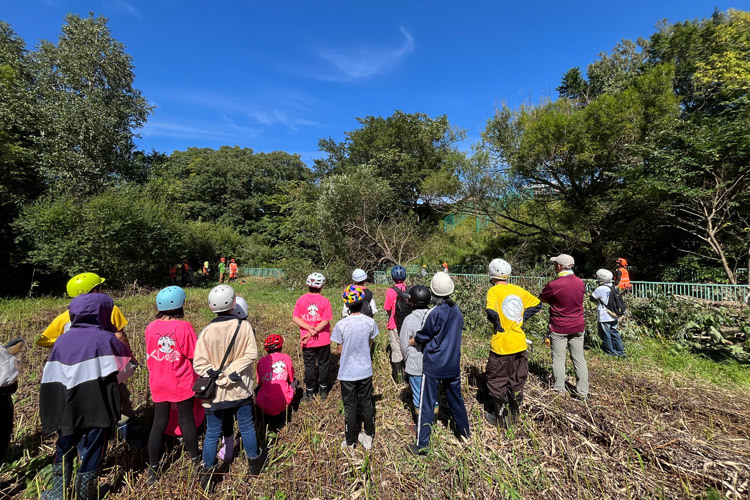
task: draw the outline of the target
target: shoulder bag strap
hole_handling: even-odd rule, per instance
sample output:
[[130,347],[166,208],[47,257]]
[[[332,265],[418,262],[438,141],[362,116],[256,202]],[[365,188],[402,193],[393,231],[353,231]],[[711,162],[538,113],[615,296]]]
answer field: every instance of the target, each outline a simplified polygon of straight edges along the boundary
[[234,334],[226,351],[220,366],[217,371],[220,372],[223,370],[224,366],[229,354],[232,349],[243,320],[239,318]]

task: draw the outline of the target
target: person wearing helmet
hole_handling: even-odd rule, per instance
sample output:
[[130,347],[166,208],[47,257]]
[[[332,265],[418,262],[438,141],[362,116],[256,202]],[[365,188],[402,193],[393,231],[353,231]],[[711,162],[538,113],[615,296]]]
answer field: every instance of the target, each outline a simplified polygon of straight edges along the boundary
[[[248,456],[250,475],[259,475],[265,460],[265,455],[259,447],[253,420],[253,390],[254,376],[253,363],[259,357],[254,332],[249,322],[239,318],[233,313],[236,305],[236,294],[229,285],[218,285],[208,293],[208,306],[217,316],[199,334],[195,349],[193,365],[198,377],[215,377],[216,392],[212,399],[203,399],[203,405],[206,411],[206,431],[203,447],[203,470],[199,478],[202,487],[210,491],[217,462],[217,448],[223,433],[226,414],[235,412],[245,451]],[[224,359],[223,368],[219,371]]]
[[170,286],[159,291],[156,297],[157,314],[155,319],[145,328],[145,341],[147,356],[146,362],[149,373],[149,386],[154,406],[154,419],[148,442],[149,461],[148,466],[148,483],[152,484],[157,480],[164,435],[168,425],[171,405],[176,405],[180,430],[186,449],[189,453],[194,466],[198,466],[201,460],[194,414],[194,393],[192,388],[197,377],[192,362],[197,338],[192,325],[184,319],[184,304],[186,297],[185,290],[176,286]]
[[331,332],[330,323],[332,316],[331,304],[328,299],[320,293],[325,283],[325,277],[321,274],[316,272],[309,275],[306,281],[308,292],[297,299],[294,309],[292,321],[300,328],[300,338],[305,369],[304,377],[305,389],[304,400],[311,400],[318,391],[324,401],[328,396],[329,378]]
[[256,398],[256,403],[261,412],[262,422],[260,428],[264,429],[267,425],[277,428],[283,425],[289,415],[288,411],[294,399],[298,384],[295,378],[294,366],[289,355],[282,352],[284,340],[282,336],[277,334],[272,334],[267,336],[264,342],[264,348],[268,354],[259,360],[256,372],[256,381],[259,387]]
[[462,334],[464,323],[462,314],[457,304],[449,298],[454,290],[454,284],[449,275],[443,272],[437,272],[430,281],[431,294],[437,299],[437,303],[427,317],[424,324],[408,344],[421,347],[423,355],[423,377],[419,404],[420,410],[417,426],[417,441],[408,445],[407,450],[416,455],[425,455],[429,444],[434,416],[434,410],[438,395],[438,390],[441,385],[444,389],[450,411],[456,424],[456,433],[460,438],[467,439],[471,435],[464,401],[461,392],[461,372],[460,361]]
[[204,261],[201,271],[201,275],[203,279],[203,286],[207,286],[209,282],[210,278],[210,268],[209,263],[208,261]]
[[[138,434],[140,430],[132,404],[129,389],[124,381],[119,384],[121,408],[120,412],[122,417],[118,425],[118,434],[128,441],[133,446],[138,448],[141,444]],[[102,293],[102,285],[106,280],[93,272],[87,272],[76,275],[69,280],[66,286],[67,293],[72,298],[85,294]],[[64,333],[68,331],[71,325],[69,310],[66,309],[53,320],[36,340],[37,345],[47,348],[52,348],[57,339]],[[129,323],[119,308],[114,304],[110,320],[115,329],[114,335],[131,350],[129,339],[123,328]],[[133,366],[137,365],[135,358],[133,358]],[[126,378],[133,374],[133,369]]]
[[599,269],[596,273],[597,287],[591,295],[589,299],[597,304],[597,320],[598,332],[602,341],[602,348],[606,354],[619,357],[624,356],[625,352],[623,342],[617,327],[618,322],[618,318],[610,313],[607,308],[610,298],[610,294],[613,293],[613,275],[608,269]]
[[[361,313],[365,300],[364,288],[355,285],[351,285],[343,291],[342,298],[350,313],[347,317],[337,323],[330,338],[338,345],[337,352],[340,357],[338,376],[340,384],[345,416],[345,439],[340,446],[346,451],[352,451],[358,442],[367,450],[371,450],[375,431],[375,419],[372,378],[373,373],[370,352],[374,340],[379,333],[379,329],[373,319]],[[358,410],[361,411],[364,431],[360,432],[358,424]]]
[[[362,309],[362,314],[363,314],[372,318],[378,312],[372,291],[368,289],[365,284],[368,278],[366,271],[359,268],[353,271],[352,278],[353,285],[361,287],[364,291],[365,295],[365,300]],[[348,307],[344,303],[342,310],[342,317],[346,317],[349,313]]]
[[513,270],[508,262],[499,258],[491,261],[488,267],[488,274],[493,286],[487,292],[486,315],[493,329],[488,360],[485,371],[488,389],[492,397],[491,411],[485,413],[485,417],[491,424],[506,427],[517,422],[523,399],[523,392],[528,373],[527,342],[526,335],[522,328],[524,322],[542,309],[540,300],[521,287],[507,282]]
[[51,489],[44,493],[44,498],[63,499],[70,482],[74,459],[77,453],[81,461],[76,477],[75,487],[77,498],[84,499],[98,498],[98,477],[102,470],[110,428],[117,423],[120,416],[118,381],[122,381],[131,368],[132,353],[128,347],[113,335],[116,327],[109,321],[114,303],[109,295],[101,293],[83,293],[73,298],[69,306],[71,325],[68,331],[57,339],[44,366],[39,393],[39,414],[43,435],[57,434],[52,472]]
[[429,312],[429,307],[431,296],[429,289],[421,285],[415,285],[409,291],[409,301],[413,311],[405,318],[399,333],[401,350],[405,363],[405,372],[408,376],[408,381],[412,391],[413,417],[416,425],[419,415],[423,368],[422,363],[422,353],[418,346],[409,344],[410,341],[422,327]]
[[627,268],[628,264],[627,260],[624,258],[619,258],[615,260],[616,266],[616,273],[614,277],[614,284],[624,292],[628,292],[632,291],[632,284],[630,280],[629,272]]
[[576,376],[576,388],[573,396],[586,401],[589,392],[588,371],[584,353],[584,341],[585,323],[583,306],[585,290],[584,282],[573,273],[575,262],[573,257],[567,254],[561,254],[549,260],[554,263],[557,277],[546,285],[539,296],[541,301],[550,305],[549,318],[549,337],[552,355],[552,369],[554,381],[553,390],[560,393],[566,393],[566,369],[566,352],[570,350],[570,356],[573,363]]
[[218,265],[219,275],[219,283],[223,285],[225,277],[226,271],[226,261],[225,257],[221,257]]
[[404,375],[404,360],[401,352],[399,335],[398,331],[401,324],[405,318],[411,311],[408,305],[408,288],[405,281],[407,275],[406,270],[402,265],[396,265],[391,270],[391,275],[394,285],[386,291],[384,308],[389,315],[387,326],[390,355],[390,360],[393,380],[397,383],[402,383]]
[[230,261],[229,268],[229,278],[228,282],[231,283],[235,281],[236,281],[237,276],[238,272],[238,266],[234,258],[233,257]]

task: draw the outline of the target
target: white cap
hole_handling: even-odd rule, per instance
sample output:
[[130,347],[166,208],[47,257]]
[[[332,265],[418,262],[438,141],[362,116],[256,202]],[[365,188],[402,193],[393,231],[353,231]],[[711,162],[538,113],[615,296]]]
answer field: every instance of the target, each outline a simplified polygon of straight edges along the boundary
[[610,271],[606,269],[599,269],[596,273],[596,277],[597,281],[605,283],[607,282],[611,282],[613,278],[613,273]]

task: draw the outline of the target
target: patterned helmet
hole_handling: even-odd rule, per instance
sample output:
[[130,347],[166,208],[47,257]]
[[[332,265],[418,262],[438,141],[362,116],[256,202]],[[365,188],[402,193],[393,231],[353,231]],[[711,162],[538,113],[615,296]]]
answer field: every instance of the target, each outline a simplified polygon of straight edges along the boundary
[[364,289],[360,286],[355,285],[351,285],[345,289],[342,295],[342,298],[347,305],[355,304],[364,300],[365,296]]
[[274,351],[278,351],[282,349],[283,345],[283,339],[280,335],[276,334],[271,334],[264,340],[264,349],[269,352]]
[[318,288],[322,288],[325,282],[325,278],[322,274],[318,273],[312,273],[307,277],[306,281],[306,285],[309,287]]

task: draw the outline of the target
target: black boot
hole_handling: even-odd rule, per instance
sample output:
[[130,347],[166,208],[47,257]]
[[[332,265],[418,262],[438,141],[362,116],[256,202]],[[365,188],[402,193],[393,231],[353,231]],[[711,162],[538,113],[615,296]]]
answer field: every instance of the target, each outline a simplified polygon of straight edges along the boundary
[[158,468],[158,464],[156,465],[147,464],[147,470],[148,474],[147,481],[147,486],[151,486],[157,482],[159,478]]
[[405,361],[402,361],[395,364],[396,366],[396,382],[399,384],[403,384],[405,381]]
[[319,395],[321,400],[326,400],[328,396],[329,390],[327,385],[322,385],[322,383],[319,387]]
[[510,422],[509,407],[509,399],[507,394],[501,398],[497,398],[493,396],[493,412],[485,412],[485,418],[491,425],[500,426],[504,428],[507,428]]
[[249,472],[251,476],[258,476],[262,470],[265,463],[267,457],[267,453],[265,449],[259,449],[260,453],[258,457],[253,458],[249,458]]
[[518,392],[520,393],[511,394],[509,399],[510,421],[514,425],[518,423],[519,420],[520,410],[523,400],[523,392]]
[[315,395],[315,389],[313,388],[306,388],[305,391],[303,398],[303,401],[310,401],[314,399]]
[[213,476],[217,469],[217,466],[207,468],[203,468],[199,475],[199,483],[202,489],[208,494],[210,493],[213,488]]

